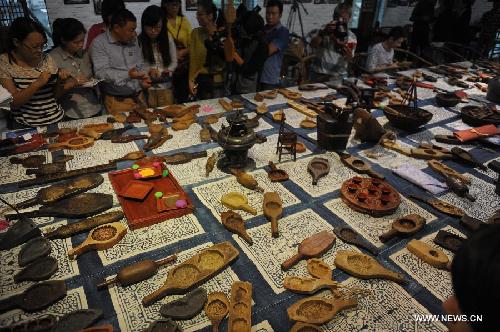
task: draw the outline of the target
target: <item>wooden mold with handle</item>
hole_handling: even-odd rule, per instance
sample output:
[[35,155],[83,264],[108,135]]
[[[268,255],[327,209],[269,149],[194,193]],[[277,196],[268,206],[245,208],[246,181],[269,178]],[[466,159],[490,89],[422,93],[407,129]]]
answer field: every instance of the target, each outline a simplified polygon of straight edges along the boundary
[[184,294],[209,279],[221,272],[232,262],[238,257],[239,251],[228,241],[219,243],[207,248],[175,267],[169,270],[165,283],[158,289],[152,293],[146,296],[142,300],[142,305],[148,306],[163,298],[168,295],[177,294]]
[[441,269],[450,270],[451,264],[450,260],[442,250],[435,248],[428,244],[422,241],[413,239],[407,245],[407,249],[413,254],[425,262],[436,268]]
[[127,232],[127,227],[120,222],[113,222],[115,223],[105,224],[97,227],[92,230],[89,234],[86,240],[76,247],[68,250],[68,255],[71,259],[75,259],[77,256],[82,254],[90,250],[105,250],[111,248],[123,238]]
[[371,256],[361,253],[353,251],[340,250],[336,252],[335,264],[336,266],[347,273],[362,279],[377,279],[375,278],[387,279],[399,283],[404,283],[406,282],[403,276],[384,267]]

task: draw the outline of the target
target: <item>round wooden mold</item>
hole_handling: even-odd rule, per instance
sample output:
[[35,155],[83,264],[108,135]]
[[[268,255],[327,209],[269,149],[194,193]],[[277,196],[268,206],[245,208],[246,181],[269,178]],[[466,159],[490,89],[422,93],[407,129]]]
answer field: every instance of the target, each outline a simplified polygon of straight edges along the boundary
[[185,286],[193,284],[198,279],[201,272],[199,268],[192,264],[184,264],[177,267],[173,270],[171,275],[172,277],[172,285],[179,286]]
[[357,177],[357,176],[343,182],[341,189],[341,198],[351,208],[359,212],[368,214],[374,217],[380,217],[394,213],[400,204],[401,200],[399,193],[391,186],[386,182],[379,179]]

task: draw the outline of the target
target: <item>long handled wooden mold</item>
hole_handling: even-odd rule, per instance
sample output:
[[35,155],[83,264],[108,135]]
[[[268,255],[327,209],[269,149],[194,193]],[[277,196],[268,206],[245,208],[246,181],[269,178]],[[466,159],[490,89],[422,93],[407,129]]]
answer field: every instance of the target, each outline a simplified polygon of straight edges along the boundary
[[164,285],[157,290],[143,298],[142,303],[146,306],[150,305],[159,300],[167,295],[176,294],[183,294],[194,288],[219,273],[233,261],[236,259],[239,254],[238,250],[229,242],[223,242],[214,245],[202,251],[169,271]]
[[105,224],[97,227],[92,230],[89,234],[86,240],[78,246],[68,250],[68,255],[72,260],[78,255],[90,250],[102,250],[109,249],[117,243],[124,237],[127,232],[127,227],[120,222],[113,222],[115,223]]

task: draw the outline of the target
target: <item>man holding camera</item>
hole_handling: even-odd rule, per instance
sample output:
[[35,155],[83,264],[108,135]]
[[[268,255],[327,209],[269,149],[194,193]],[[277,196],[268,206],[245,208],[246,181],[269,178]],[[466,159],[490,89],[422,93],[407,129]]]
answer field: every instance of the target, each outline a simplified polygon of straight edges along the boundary
[[348,63],[353,57],[357,41],[356,37],[352,31],[347,27],[352,15],[352,7],[345,3],[341,3],[335,8],[333,16],[333,21],[327,24],[311,41],[311,45],[315,51],[317,58],[313,64],[310,76],[310,81],[317,82],[336,81],[340,82],[347,74],[347,67]]

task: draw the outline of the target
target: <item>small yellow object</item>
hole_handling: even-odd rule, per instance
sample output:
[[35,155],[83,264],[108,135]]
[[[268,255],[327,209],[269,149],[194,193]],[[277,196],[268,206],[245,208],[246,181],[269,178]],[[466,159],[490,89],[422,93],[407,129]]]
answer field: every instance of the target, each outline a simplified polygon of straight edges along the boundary
[[149,177],[154,175],[155,174],[155,170],[151,168],[144,168],[139,170],[139,175],[140,173],[141,177]]

